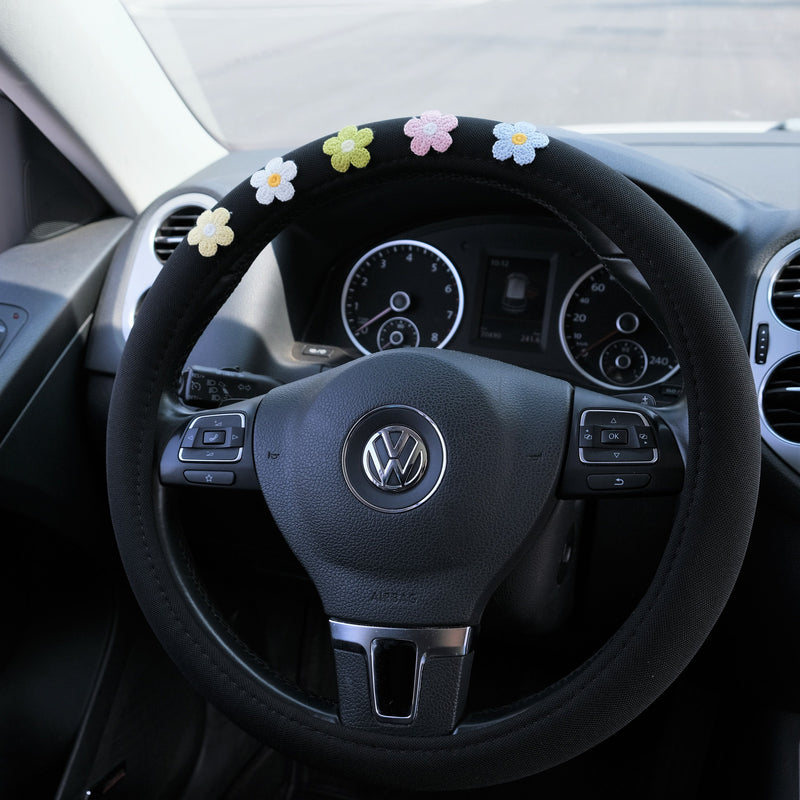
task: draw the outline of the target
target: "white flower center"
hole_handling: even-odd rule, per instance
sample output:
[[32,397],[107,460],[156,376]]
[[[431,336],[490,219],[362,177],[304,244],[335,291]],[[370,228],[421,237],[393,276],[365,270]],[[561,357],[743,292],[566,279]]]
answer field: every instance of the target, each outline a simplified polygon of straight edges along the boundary
[[203,228],[203,235],[210,238],[214,236],[216,232],[216,225],[212,223],[207,223]]
[[436,134],[438,130],[438,125],[434,122],[430,122],[423,126],[423,132],[428,136],[432,136]]
[[349,153],[354,150],[356,145],[354,139],[348,139],[341,143],[341,151],[344,153]]

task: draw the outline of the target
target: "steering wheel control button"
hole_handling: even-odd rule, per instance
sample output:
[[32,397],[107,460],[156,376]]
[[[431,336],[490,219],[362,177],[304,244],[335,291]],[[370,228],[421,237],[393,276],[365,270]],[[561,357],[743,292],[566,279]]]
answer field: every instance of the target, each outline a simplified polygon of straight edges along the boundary
[[584,463],[594,464],[597,463],[609,464],[620,463],[654,463],[653,449],[627,449],[622,446],[618,448],[610,448],[585,450],[583,454]]
[[605,445],[619,446],[628,444],[628,433],[627,429],[621,429],[602,429],[601,431],[600,444]]
[[181,447],[189,449],[195,447],[195,442],[201,431],[200,428],[194,427],[190,427],[185,432],[181,441]]
[[586,480],[589,488],[593,490],[613,490],[620,491],[643,488],[650,483],[650,476],[647,474],[602,474],[600,475],[588,475]]
[[216,445],[224,445],[227,437],[227,431],[224,429],[213,429],[209,430],[203,430],[202,437],[202,442],[203,446]]
[[185,470],[184,475],[187,482],[194,484],[232,486],[235,481],[235,474],[231,471],[220,471],[212,470],[208,471],[202,470]]
[[653,430],[647,418],[642,413],[623,410],[599,410],[586,410],[581,414],[579,433],[579,459],[584,464],[654,463],[659,459]]
[[391,405],[377,408],[365,415],[354,424],[347,436],[342,452],[342,468],[345,480],[351,492],[363,503],[374,510],[390,513],[407,511],[417,507],[429,499],[439,486],[446,466],[446,447],[442,436],[434,421],[417,409],[407,406]]
[[194,418],[182,436],[178,457],[181,462],[235,462],[240,460],[243,448],[245,419],[244,414],[238,412],[232,413],[202,414]]
[[755,347],[755,363],[761,365],[766,364],[769,346],[769,325],[765,323],[760,323],[757,329]]
[[421,480],[427,468],[428,460],[428,451],[421,436],[409,427],[399,426],[386,426],[371,436],[364,450],[362,460],[364,471],[373,484],[384,491],[404,491],[409,489]]
[[208,462],[235,462],[241,457],[240,449],[236,448],[208,448],[205,447],[197,449],[198,453],[198,457],[190,460]]

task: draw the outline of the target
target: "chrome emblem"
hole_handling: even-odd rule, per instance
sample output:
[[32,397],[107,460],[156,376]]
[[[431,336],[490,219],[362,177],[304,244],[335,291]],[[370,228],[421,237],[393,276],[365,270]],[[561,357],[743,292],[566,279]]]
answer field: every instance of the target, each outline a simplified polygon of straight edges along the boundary
[[373,484],[382,490],[390,492],[399,492],[414,486],[424,476],[428,463],[428,451],[420,435],[406,426],[396,425],[384,427],[370,437],[363,451],[362,463],[365,474]]

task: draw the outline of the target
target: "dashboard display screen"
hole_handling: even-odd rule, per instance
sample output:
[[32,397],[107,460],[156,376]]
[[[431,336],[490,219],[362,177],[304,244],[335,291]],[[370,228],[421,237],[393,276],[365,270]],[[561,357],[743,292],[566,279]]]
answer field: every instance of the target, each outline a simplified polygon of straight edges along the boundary
[[543,343],[542,338],[550,264],[549,260],[532,258],[504,257],[489,255],[487,259],[486,281],[480,322],[479,339],[498,343],[505,346],[541,350]]

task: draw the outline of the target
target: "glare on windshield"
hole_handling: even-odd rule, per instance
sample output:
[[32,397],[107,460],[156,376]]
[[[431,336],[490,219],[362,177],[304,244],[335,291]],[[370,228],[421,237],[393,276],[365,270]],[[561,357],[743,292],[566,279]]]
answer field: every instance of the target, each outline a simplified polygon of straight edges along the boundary
[[350,124],[414,115],[429,109],[504,120],[528,119],[538,125],[679,124],[758,126],[800,114],[798,98],[800,2],[788,0],[341,0],[123,0],[124,5],[176,87],[201,122],[222,142],[233,149],[294,146]]

